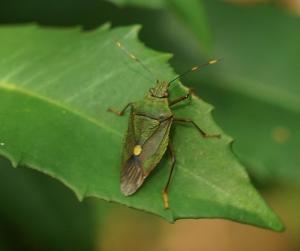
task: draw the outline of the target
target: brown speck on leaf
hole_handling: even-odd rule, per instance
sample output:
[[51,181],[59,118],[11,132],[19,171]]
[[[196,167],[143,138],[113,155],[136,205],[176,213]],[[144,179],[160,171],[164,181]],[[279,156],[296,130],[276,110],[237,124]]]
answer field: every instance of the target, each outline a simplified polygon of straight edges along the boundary
[[278,127],[273,128],[271,135],[273,140],[277,143],[281,144],[285,143],[289,140],[290,136],[290,132],[286,127],[280,126],[276,126]]

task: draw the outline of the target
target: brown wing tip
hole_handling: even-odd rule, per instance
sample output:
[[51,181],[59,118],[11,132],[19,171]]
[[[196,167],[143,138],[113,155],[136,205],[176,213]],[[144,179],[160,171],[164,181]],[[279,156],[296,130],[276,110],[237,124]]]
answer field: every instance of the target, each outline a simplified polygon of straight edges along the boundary
[[121,184],[120,188],[122,193],[126,196],[129,196],[135,193],[138,189],[143,183],[144,179],[142,175],[139,179],[134,182],[131,181],[125,178],[121,179]]
[[139,187],[134,184],[130,184],[126,182],[127,183],[121,183],[121,184],[120,188],[122,193],[126,196],[129,196],[135,193]]
[[126,196],[127,196],[131,195],[137,191],[139,187],[143,184],[144,180],[145,177],[142,169],[137,160],[133,158],[132,158],[128,160],[126,165],[124,169],[122,170],[121,175],[121,184],[120,188],[122,193]]

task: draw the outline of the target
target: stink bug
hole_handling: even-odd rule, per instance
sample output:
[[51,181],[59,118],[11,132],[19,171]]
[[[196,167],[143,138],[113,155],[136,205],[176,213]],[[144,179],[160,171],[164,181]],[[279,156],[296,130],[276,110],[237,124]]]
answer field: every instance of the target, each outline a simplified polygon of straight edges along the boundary
[[[188,123],[194,126],[204,138],[220,138],[219,134],[210,135],[201,129],[193,120],[186,118],[175,118],[171,109],[173,105],[189,98],[191,94],[191,90],[183,96],[179,97],[174,100],[169,100],[169,88],[171,83],[180,78],[187,73],[195,71],[206,65],[216,64],[219,60],[212,60],[202,65],[194,67],[170,81],[157,81],[155,86],[149,90],[148,94],[140,101],[128,103],[121,111],[117,111],[111,108],[107,110],[122,117],[127,109],[131,108],[127,133],[125,139],[122,159],[120,184],[121,192],[126,196],[134,194],[139,188],[152,171],[158,164],[168,149],[171,159],[171,169],[165,186],[162,193],[165,208],[169,208],[168,195],[168,190],[175,164],[175,155],[172,148],[170,140],[170,129],[173,123],[177,122],[182,123]],[[149,72],[151,72],[136,56],[131,53],[118,41],[117,46]]]

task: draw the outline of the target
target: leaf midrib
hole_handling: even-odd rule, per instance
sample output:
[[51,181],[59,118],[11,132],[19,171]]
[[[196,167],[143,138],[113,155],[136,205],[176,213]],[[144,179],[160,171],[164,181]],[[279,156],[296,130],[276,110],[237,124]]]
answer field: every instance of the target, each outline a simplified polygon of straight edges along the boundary
[[43,101],[56,107],[58,107],[62,110],[68,111],[70,113],[85,120],[110,133],[119,137],[120,139],[122,136],[122,134],[116,130],[113,129],[93,118],[79,111],[74,109],[70,109],[70,107],[63,105],[63,103],[57,101],[46,96],[42,95],[39,94],[18,86],[14,84],[1,81],[0,82],[0,89],[3,89],[9,91],[21,93],[23,95],[32,97]]

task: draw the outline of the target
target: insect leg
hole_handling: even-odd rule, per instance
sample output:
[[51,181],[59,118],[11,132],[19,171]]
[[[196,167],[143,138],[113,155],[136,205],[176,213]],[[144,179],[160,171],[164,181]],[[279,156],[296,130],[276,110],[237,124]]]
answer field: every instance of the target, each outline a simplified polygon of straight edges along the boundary
[[190,123],[195,126],[195,127],[200,133],[204,138],[219,138],[222,136],[219,134],[208,134],[199,127],[193,120],[181,118],[174,118],[174,122],[189,123]]
[[167,182],[165,186],[162,194],[163,196],[164,207],[165,209],[169,208],[168,195],[168,189],[172,176],[175,165],[176,160],[175,155],[171,144],[169,141],[168,147],[168,151],[170,156],[171,162],[171,167]]
[[133,104],[132,103],[128,103],[121,111],[117,111],[111,108],[108,108],[107,111],[112,112],[119,116],[123,116],[125,112],[128,108],[129,107]]
[[174,100],[169,102],[169,105],[172,106],[178,103],[187,99],[191,96],[192,91],[189,89],[188,93],[186,95],[179,97]]

